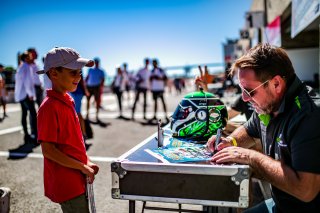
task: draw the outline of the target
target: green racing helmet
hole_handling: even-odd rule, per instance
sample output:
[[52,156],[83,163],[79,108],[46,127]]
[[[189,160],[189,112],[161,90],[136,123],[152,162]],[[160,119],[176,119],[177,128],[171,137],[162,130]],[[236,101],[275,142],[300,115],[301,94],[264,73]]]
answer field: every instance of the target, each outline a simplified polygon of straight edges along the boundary
[[178,138],[187,140],[198,141],[205,141],[213,135],[217,133],[217,130],[225,127],[228,119],[227,109],[223,102],[216,95],[206,92],[202,91],[187,94],[182,100],[177,107],[174,113],[171,117],[171,124],[172,136]]

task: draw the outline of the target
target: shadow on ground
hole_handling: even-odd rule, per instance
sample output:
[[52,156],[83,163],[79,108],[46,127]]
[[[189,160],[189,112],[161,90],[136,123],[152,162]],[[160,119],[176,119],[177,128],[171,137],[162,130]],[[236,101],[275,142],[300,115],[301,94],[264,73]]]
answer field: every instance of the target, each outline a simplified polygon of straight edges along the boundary
[[30,139],[24,139],[24,144],[23,144],[18,147],[14,149],[10,149],[9,151],[9,155],[8,159],[16,160],[17,159],[22,159],[27,157],[29,153],[32,153],[34,148],[38,147],[40,144],[36,142],[36,140],[28,138]]

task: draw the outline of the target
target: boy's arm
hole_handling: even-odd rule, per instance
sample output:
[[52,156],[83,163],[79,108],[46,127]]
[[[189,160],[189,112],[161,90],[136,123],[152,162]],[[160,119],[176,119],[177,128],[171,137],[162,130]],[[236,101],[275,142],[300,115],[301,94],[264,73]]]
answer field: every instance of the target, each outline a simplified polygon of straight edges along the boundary
[[66,155],[58,149],[56,147],[54,143],[46,142],[42,142],[41,144],[42,150],[44,157],[45,157],[61,165],[66,167],[80,170],[83,174],[88,175],[91,181],[92,182],[93,182],[95,173],[95,169],[91,168],[91,166],[83,163]]

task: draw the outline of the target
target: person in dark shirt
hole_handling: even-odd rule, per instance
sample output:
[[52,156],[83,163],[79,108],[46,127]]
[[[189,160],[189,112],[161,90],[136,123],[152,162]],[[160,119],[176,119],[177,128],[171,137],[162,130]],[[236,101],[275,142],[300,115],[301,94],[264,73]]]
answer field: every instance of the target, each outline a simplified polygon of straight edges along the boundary
[[[259,44],[251,49],[243,56],[236,60],[231,69],[231,74],[238,71],[239,82],[242,92],[242,97],[245,102],[250,102],[255,110],[250,118],[244,125],[239,127],[228,137],[222,137],[217,148],[218,152],[212,157],[212,161],[219,163],[237,163],[250,165],[253,176],[268,181],[272,187],[272,198],[244,211],[249,212],[320,212],[320,133],[318,125],[320,118],[320,108],[317,104],[319,101],[309,93],[307,88],[296,75],[291,62],[286,52],[282,48],[274,47],[268,44]],[[250,149],[255,143],[253,138],[260,138],[262,145],[263,153]],[[214,152],[215,135],[208,140],[207,146]]]

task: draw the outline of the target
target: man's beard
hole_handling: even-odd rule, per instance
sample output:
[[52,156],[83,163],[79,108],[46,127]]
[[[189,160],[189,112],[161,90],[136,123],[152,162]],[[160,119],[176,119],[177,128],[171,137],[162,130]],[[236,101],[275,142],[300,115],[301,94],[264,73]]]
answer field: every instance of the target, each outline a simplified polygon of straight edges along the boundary
[[265,106],[262,108],[254,108],[257,113],[260,114],[271,114],[278,111],[279,106],[280,105],[275,102],[277,101],[273,101],[271,102],[266,106]]
[[[279,108],[280,104],[274,97],[270,94],[269,98],[268,98],[270,101],[267,105],[262,107],[263,108],[258,108],[254,107],[255,111],[259,114],[271,114],[277,112]],[[253,106],[255,105],[253,102]]]

